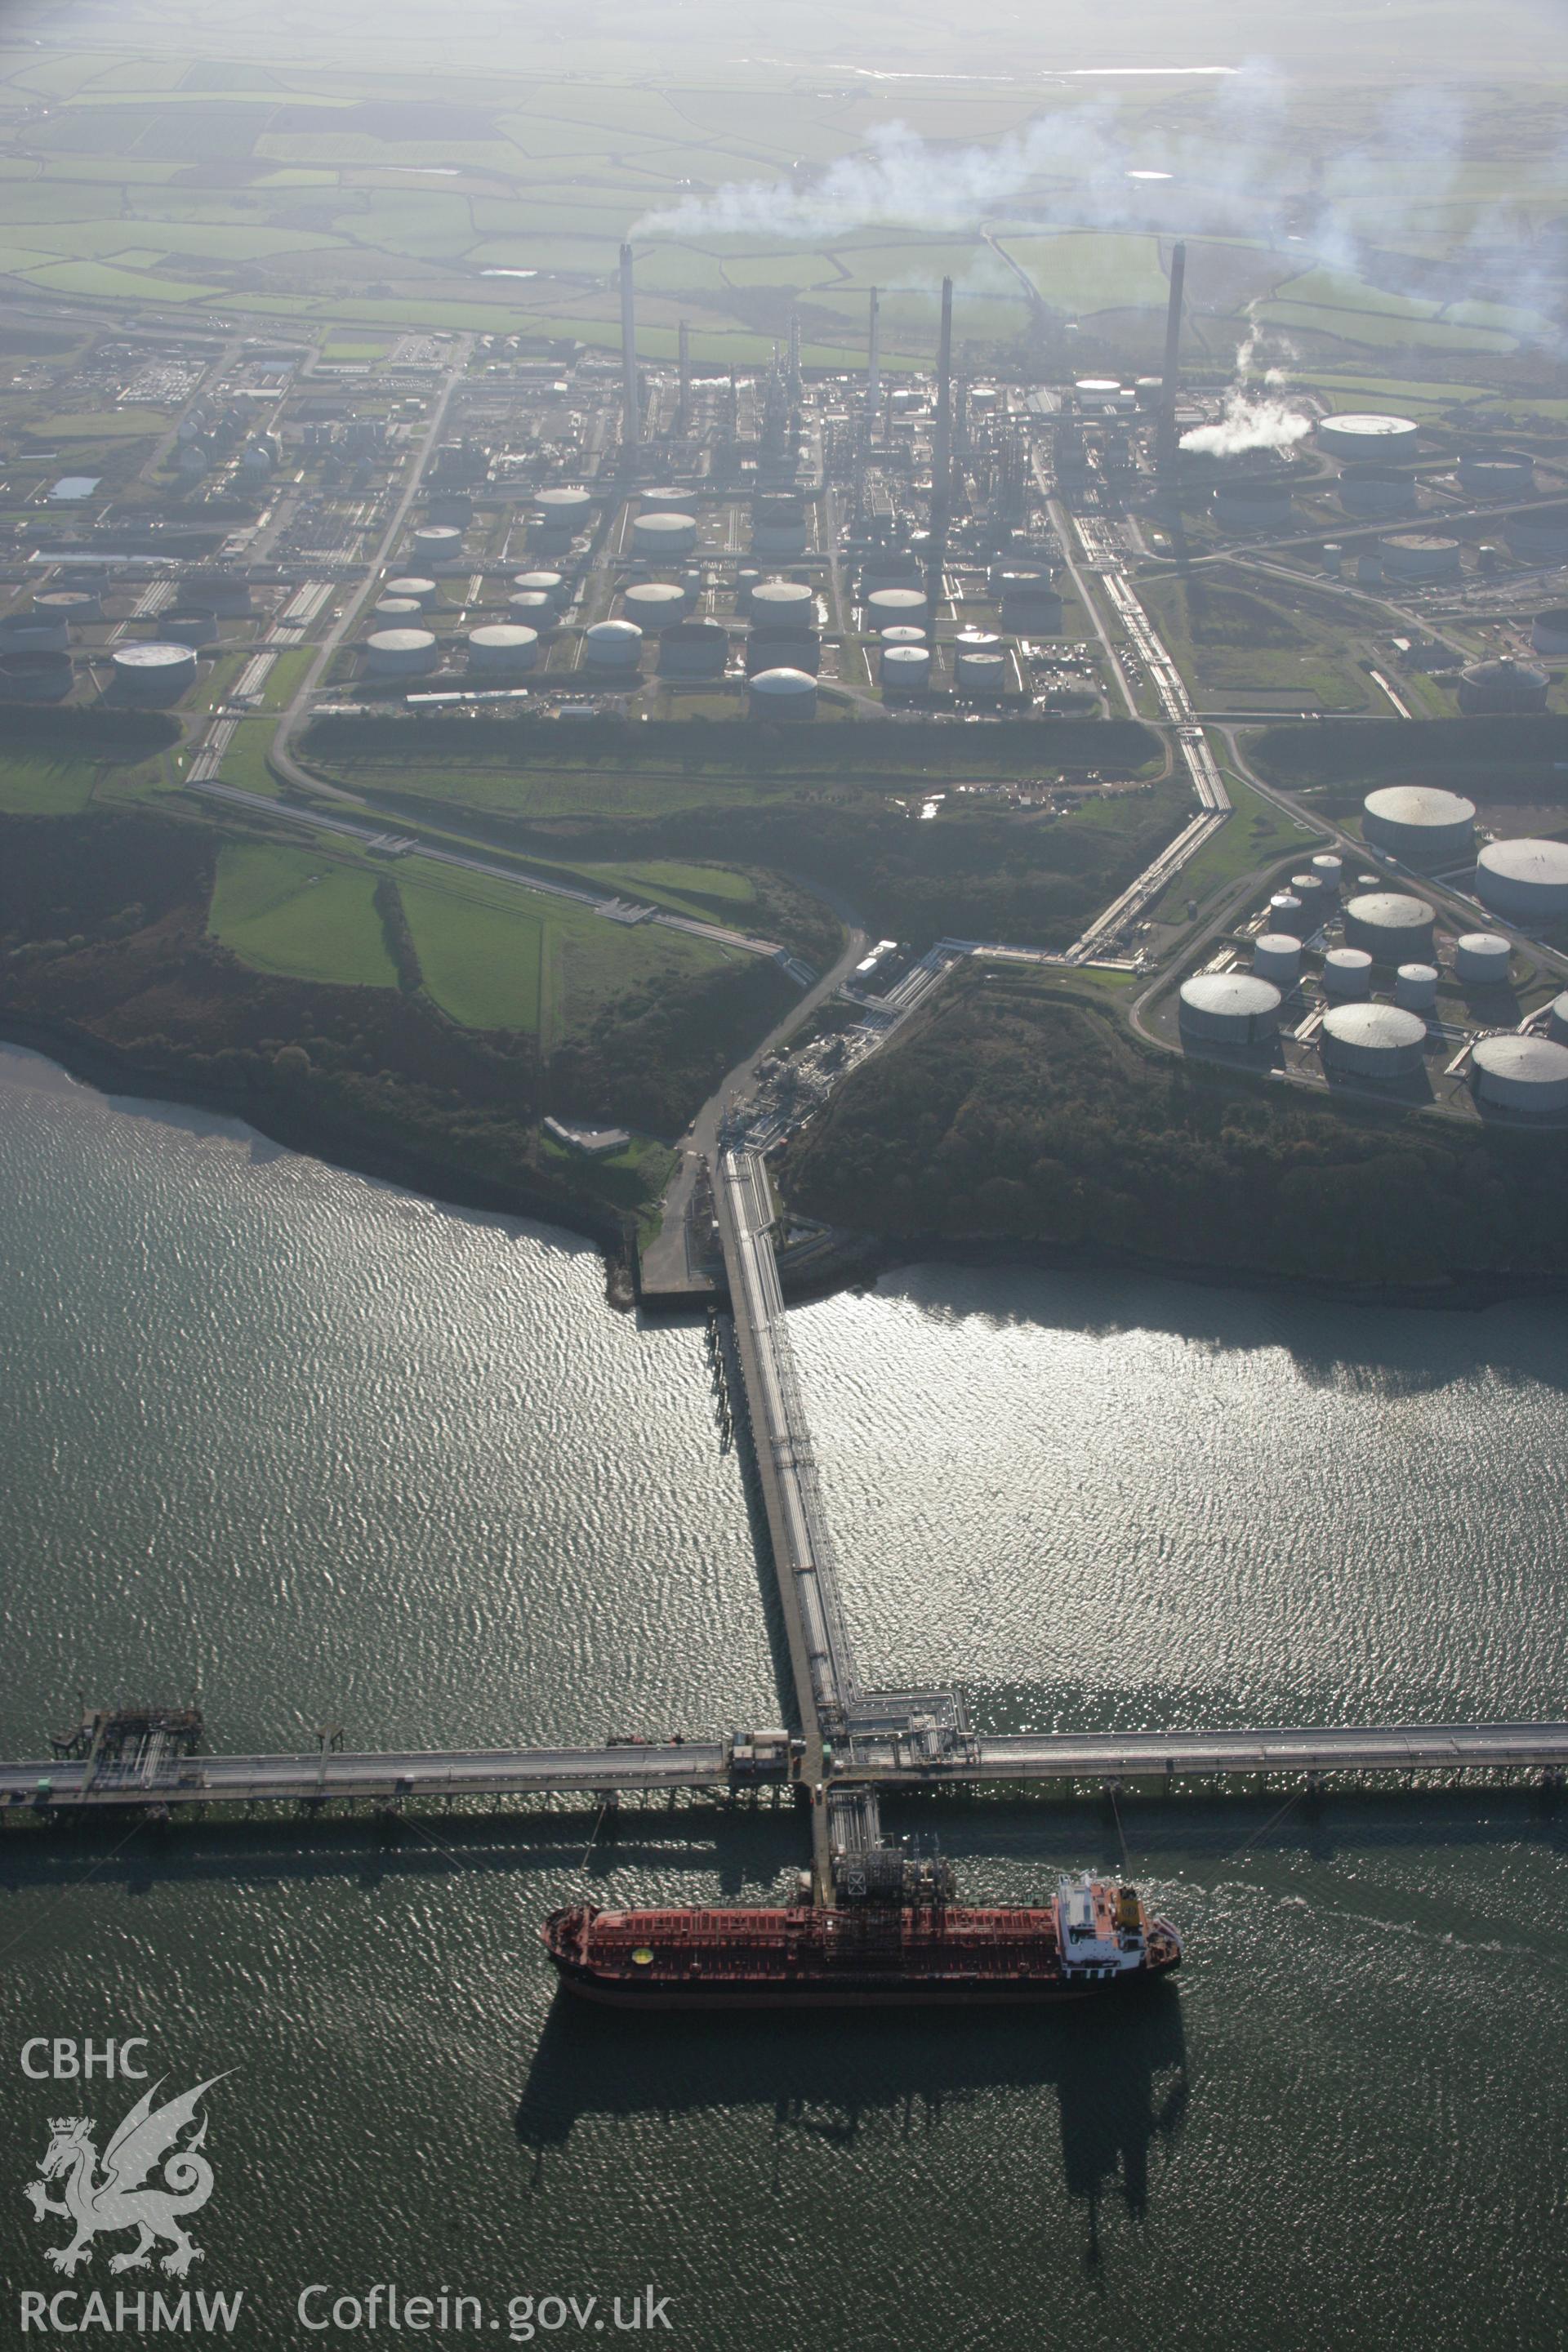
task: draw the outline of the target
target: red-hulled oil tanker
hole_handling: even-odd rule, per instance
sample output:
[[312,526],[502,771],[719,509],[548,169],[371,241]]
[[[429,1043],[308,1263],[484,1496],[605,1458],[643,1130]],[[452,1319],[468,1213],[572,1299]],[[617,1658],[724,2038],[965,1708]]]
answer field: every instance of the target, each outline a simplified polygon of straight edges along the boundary
[[773,1908],[600,1909],[587,1903],[552,1912],[541,1932],[563,1984],[588,2000],[646,2010],[1021,2003],[1089,1998],[1123,1991],[1174,1969],[1182,1957],[1181,1939],[1166,1921],[1150,1918],[1135,1887],[1083,1875],[1061,1878],[1054,1901],[1037,1906],[965,1907],[937,1900],[821,1906],[805,1900]]

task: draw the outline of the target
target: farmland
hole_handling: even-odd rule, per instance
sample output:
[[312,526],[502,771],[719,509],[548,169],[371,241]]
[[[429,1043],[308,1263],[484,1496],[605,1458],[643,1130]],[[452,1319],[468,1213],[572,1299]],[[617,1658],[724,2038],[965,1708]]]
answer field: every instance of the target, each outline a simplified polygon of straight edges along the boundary
[[[65,299],[195,310],[219,302],[322,326],[339,361],[374,360],[388,347],[375,332],[445,326],[613,341],[616,247],[629,236],[638,255],[643,347],[667,357],[684,317],[700,361],[755,362],[797,310],[808,363],[844,363],[859,352],[868,289],[880,288],[889,365],[917,364],[931,349],[940,277],[956,280],[960,346],[979,358],[1026,346],[1042,315],[1147,346],[1163,307],[1171,236],[1188,235],[1194,331],[1220,357],[1245,315],[1289,333],[1321,362],[1371,352],[1496,360],[1552,335],[1550,226],[1568,204],[1568,159],[1500,99],[1488,132],[1498,147],[1429,184],[1409,160],[1305,90],[1246,154],[1212,82],[1180,93],[1132,81],[1110,106],[1096,90],[931,83],[915,91],[790,69],[781,80],[737,59],[726,88],[689,38],[673,78],[626,79],[606,60],[592,80],[416,68],[405,43],[388,45],[393,69],[357,79],[326,59],[258,63],[247,56],[0,44],[0,165],[8,196],[0,282]],[[971,142],[976,153],[1006,156],[998,210],[960,202],[950,219],[921,218],[920,170],[865,174],[865,160],[925,140]],[[1444,254],[1479,254],[1503,205],[1519,239],[1542,247],[1526,299],[1478,263],[1441,301],[1399,280],[1401,250],[1415,268]],[[1284,215],[1321,199],[1334,207],[1335,236],[1384,248],[1375,268],[1315,268]],[[838,196],[834,173],[851,160],[868,194]],[[1266,236],[1250,179],[1281,212]],[[235,11],[236,50],[251,37]]]

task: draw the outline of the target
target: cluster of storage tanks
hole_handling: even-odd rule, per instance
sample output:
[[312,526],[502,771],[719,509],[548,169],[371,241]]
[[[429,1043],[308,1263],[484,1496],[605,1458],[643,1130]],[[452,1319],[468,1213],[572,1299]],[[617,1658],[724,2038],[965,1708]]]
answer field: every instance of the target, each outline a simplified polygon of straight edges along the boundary
[[[1434,787],[1400,785],[1379,789],[1365,796],[1362,824],[1367,842],[1417,872],[1436,872],[1468,862],[1474,851],[1476,806],[1468,798]],[[1550,839],[1516,838],[1488,843],[1475,858],[1475,895],[1494,913],[1527,925],[1554,921],[1568,912],[1568,844]]]
[[[110,652],[108,693],[112,701],[137,708],[170,708],[187,691],[198,677],[197,648],[220,637],[225,618],[247,615],[253,610],[247,575],[217,566],[204,566],[186,572],[178,582],[174,606],[159,618],[163,635],[157,641],[123,643]],[[69,696],[76,677],[71,650],[79,629],[103,621],[102,583],[97,574],[63,574],[57,584],[35,593],[26,608],[0,617],[0,701],[58,702]]]

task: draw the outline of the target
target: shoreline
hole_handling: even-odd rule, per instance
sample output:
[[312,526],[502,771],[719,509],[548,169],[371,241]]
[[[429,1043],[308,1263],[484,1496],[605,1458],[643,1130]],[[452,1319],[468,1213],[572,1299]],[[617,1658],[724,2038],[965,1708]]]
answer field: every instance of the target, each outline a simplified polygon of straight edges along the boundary
[[[643,1299],[634,1244],[621,1221],[584,1202],[489,1181],[408,1150],[361,1145],[321,1133],[308,1118],[290,1118],[277,1106],[258,1107],[244,1094],[191,1083],[175,1073],[148,1074],[100,1041],[44,1021],[0,1014],[0,1042],[37,1053],[101,1095],[175,1103],[240,1121],[273,1143],[362,1178],[413,1192],[440,1206],[483,1211],[552,1224],[598,1248],[604,1265],[606,1303],[620,1313],[642,1311],[662,1318],[697,1312],[705,1302],[674,1297]],[[1048,1273],[1132,1274],[1215,1288],[1283,1295],[1353,1306],[1473,1312],[1532,1297],[1568,1294],[1568,1277],[1469,1271],[1420,1285],[1334,1283],[1258,1267],[1203,1265],[1131,1253],[1053,1244],[1026,1237],[877,1234],[845,1231],[830,1250],[796,1267],[782,1258],[779,1276],[786,1300],[793,1305],[870,1287],[886,1276],[922,1264],[991,1268],[1019,1266]]]
[[628,1238],[618,1220],[587,1203],[500,1183],[437,1161],[416,1150],[353,1144],[325,1135],[308,1118],[289,1118],[279,1106],[258,1106],[245,1093],[196,1084],[172,1073],[147,1073],[100,1040],[49,1023],[7,1013],[0,1015],[0,1043],[37,1053],[98,1094],[150,1102],[165,1101],[238,1121],[274,1144],[351,1174],[416,1193],[438,1206],[481,1211],[556,1226],[597,1247],[604,1261],[607,1303],[624,1310],[632,1305]]

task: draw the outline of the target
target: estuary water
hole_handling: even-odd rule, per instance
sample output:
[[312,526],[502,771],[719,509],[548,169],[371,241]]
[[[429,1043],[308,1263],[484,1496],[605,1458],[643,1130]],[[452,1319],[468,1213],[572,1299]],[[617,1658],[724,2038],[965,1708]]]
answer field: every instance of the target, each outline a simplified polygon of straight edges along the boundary
[[[294,2347],[390,2335],[377,2281],[449,2310],[436,2344],[611,2336],[650,2285],[666,2319],[638,2331],[700,2352],[1057,2347],[1099,2336],[1225,2352],[1558,2347],[1567,2335],[1568,1811],[1527,1791],[1125,1802],[1121,1813],[989,1799],[906,1808],[891,1825],[940,1835],[968,1891],[1019,1899],[1081,1864],[1131,1869],[1187,1936],[1190,1963],[1173,1996],[1114,2016],[622,2021],[552,2000],[536,1923],[562,1899],[761,1899],[786,1885],[804,1843],[788,1811],[633,1810],[605,1828],[568,1812],[404,1829],[213,1826],[76,1838],[0,1823],[1,2341],[18,2340],[19,2293],[244,2290],[235,2342]],[[215,1747],[293,1749],[339,1724],[351,1745],[494,1744],[716,1729],[779,1717],[778,1672],[737,1459],[721,1449],[700,1329],[639,1324],[606,1307],[597,1254],[549,1227],[448,1210],[279,1150],[231,1121],[96,1096],[36,1056],[0,1052],[0,1743],[35,1756],[86,1696],[201,1695]],[[960,1677],[979,1720],[996,1727],[1566,1714],[1568,1328],[1555,1301],[1462,1314],[1366,1309],[1128,1277],[922,1266],[792,1317],[865,1678]],[[213,2197],[189,2226],[205,2258],[186,2282],[108,2272],[114,2238],[68,2283],[43,2262],[64,2231],[23,2203],[58,2113],[90,2112],[101,2147],[139,2086],[25,2078],[21,2044],[142,2034],[170,2092],[206,2079]]]

